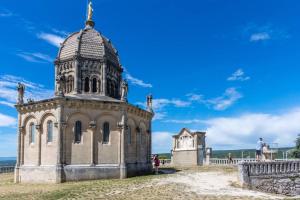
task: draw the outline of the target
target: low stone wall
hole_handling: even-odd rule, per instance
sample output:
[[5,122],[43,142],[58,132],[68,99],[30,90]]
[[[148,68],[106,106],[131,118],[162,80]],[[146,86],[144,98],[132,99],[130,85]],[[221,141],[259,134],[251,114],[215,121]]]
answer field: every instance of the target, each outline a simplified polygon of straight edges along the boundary
[[249,188],[271,193],[282,194],[291,196],[300,195],[300,161],[292,160],[290,161],[283,161],[261,162],[243,162],[238,164],[239,174],[239,179],[242,185]]

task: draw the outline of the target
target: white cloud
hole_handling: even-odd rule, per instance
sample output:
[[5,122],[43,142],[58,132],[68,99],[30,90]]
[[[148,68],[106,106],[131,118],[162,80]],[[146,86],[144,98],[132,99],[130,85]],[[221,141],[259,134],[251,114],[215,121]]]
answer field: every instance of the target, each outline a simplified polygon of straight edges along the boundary
[[172,135],[176,135],[174,133],[168,132],[153,132],[152,135],[152,142],[153,152],[156,153],[166,153],[170,152],[170,151],[172,147]]
[[64,38],[58,35],[53,34],[49,33],[45,33],[44,32],[37,34],[37,37],[40,39],[44,40],[53,45],[57,47],[60,47],[60,44],[63,43],[64,39]]
[[16,125],[16,119],[10,116],[6,115],[0,113],[0,127],[8,127]]
[[14,108],[14,103],[12,103],[5,101],[0,101],[0,104],[8,106]]
[[261,33],[255,33],[250,36],[250,40],[251,42],[255,42],[267,40],[271,39],[271,37],[269,33],[263,32]]
[[29,62],[41,63],[48,62],[53,62],[51,61],[55,60],[48,55],[37,52],[36,53],[22,52],[17,54],[18,56],[23,58],[24,59]]
[[[167,106],[183,107],[187,107],[190,106],[191,103],[187,101],[183,101],[178,99],[153,99],[153,109],[156,110],[161,110]],[[138,102],[140,103],[137,104],[145,106],[146,104],[146,102],[142,103]]]
[[[256,113],[250,113],[235,117],[227,117],[215,118],[209,119],[204,122],[207,126],[208,141],[212,147],[217,146],[226,146],[232,148],[255,148],[255,143],[259,137],[263,137],[266,141],[270,143],[278,143],[278,146],[282,147],[287,146],[293,146],[298,133],[300,133],[300,108],[295,108],[285,112],[278,114]],[[275,144],[272,146],[276,146]]]
[[206,101],[208,105],[213,107],[214,110],[216,110],[220,111],[225,110],[231,106],[235,103],[241,98],[243,97],[242,94],[237,91],[236,88],[228,88],[222,96],[212,99],[210,99]]
[[248,23],[243,29],[243,35],[251,42],[261,42],[269,40],[287,39],[290,37],[288,33],[285,31],[279,28],[272,26],[272,24],[258,25],[254,23]]
[[297,136],[300,132],[300,107],[296,107],[276,114],[264,113],[248,113],[230,117],[220,117],[207,119],[167,120],[164,122],[171,123],[182,124],[183,126],[187,124],[193,124],[207,132],[207,142],[209,146],[215,149],[240,149],[255,148],[255,145],[259,137],[265,138],[263,140],[272,146],[270,147],[290,147],[295,145],[294,142]]
[[193,93],[190,93],[185,96],[189,97],[189,100],[192,101],[203,101],[204,96],[202,95],[197,94]]
[[[153,99],[152,106],[154,107],[152,107],[154,111],[155,115],[153,119],[154,120],[159,120],[163,119],[167,116],[167,112],[164,111],[166,107],[172,106],[175,107],[180,108],[187,107],[191,105],[191,102],[187,101],[183,101],[178,99]],[[145,109],[146,105],[146,102],[137,102],[136,104],[144,107]]]
[[138,86],[146,88],[151,88],[153,87],[152,84],[146,83],[142,80],[136,78],[132,76],[127,72],[126,72],[125,76],[128,81],[132,84]]
[[156,112],[153,118],[153,121],[160,120],[165,118],[167,114],[164,112]]
[[68,32],[63,30],[59,30],[55,28],[50,29],[55,33],[60,35],[66,37],[71,33]]
[[190,104],[192,102],[196,102],[202,104],[203,104],[215,110],[220,111],[228,109],[230,107],[240,99],[243,97],[241,93],[237,91],[237,89],[233,87],[226,89],[223,95],[220,96],[215,98],[205,98],[204,95],[197,94],[191,93],[185,95],[189,97]]
[[173,120],[165,120],[164,122],[168,123],[183,124],[197,124],[202,123],[205,121],[197,119],[180,120],[176,120],[172,119]]
[[25,99],[30,98],[37,100],[45,99],[51,97],[53,93],[53,91],[45,88],[43,85],[31,82],[24,79],[20,77],[9,75],[2,75],[4,76],[0,76],[0,101],[2,105],[4,105],[11,106],[11,105],[16,103],[17,97],[17,92],[16,88],[18,83],[20,82],[24,84],[25,84],[26,88],[25,93]]
[[228,81],[246,81],[250,79],[250,78],[249,76],[245,76],[245,73],[244,72],[241,68],[239,69],[233,73],[230,77],[227,78]]

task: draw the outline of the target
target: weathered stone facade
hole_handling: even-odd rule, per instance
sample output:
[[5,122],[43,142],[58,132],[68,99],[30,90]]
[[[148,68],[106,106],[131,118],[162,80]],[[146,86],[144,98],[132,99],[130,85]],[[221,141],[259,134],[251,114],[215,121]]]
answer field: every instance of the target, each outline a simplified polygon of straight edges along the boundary
[[240,163],[238,167],[239,169],[239,179],[242,185],[251,189],[261,190],[261,191],[279,194],[289,195],[291,196],[300,195],[300,161],[275,161],[271,162],[267,162],[245,163]]
[[188,166],[203,165],[205,156],[205,132],[192,132],[185,128],[183,128],[178,135],[173,136],[172,160],[172,164],[176,166]]
[[20,99],[16,107],[18,111],[18,124],[19,128],[18,139],[18,154],[15,175],[15,182],[49,182],[58,183],[66,181],[85,180],[105,178],[122,178],[150,172],[152,168],[151,161],[151,122],[153,115],[152,109],[144,110],[127,103],[127,83],[123,84],[122,71],[117,52],[109,41],[93,28],[94,24],[89,18],[84,29],[71,35],[63,42],[55,63],[55,97],[41,101],[24,103],[23,98],[24,89],[19,92]]

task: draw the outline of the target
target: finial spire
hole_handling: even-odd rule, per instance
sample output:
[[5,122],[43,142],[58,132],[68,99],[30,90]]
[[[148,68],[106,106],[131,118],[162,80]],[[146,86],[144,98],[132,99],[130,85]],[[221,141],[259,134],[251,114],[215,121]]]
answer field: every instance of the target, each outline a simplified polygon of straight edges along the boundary
[[95,24],[93,20],[92,19],[93,13],[93,9],[91,0],[89,0],[87,11],[87,17],[86,26],[94,27]]

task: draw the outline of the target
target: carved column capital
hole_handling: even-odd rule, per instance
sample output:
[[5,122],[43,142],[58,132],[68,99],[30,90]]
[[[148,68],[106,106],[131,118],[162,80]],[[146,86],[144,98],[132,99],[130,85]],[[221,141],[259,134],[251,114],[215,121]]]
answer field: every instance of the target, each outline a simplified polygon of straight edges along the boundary
[[35,126],[36,130],[40,131],[41,130],[41,126],[42,125],[38,124]]
[[93,130],[95,130],[97,128],[96,123],[95,121],[91,121],[89,124],[89,128]]

